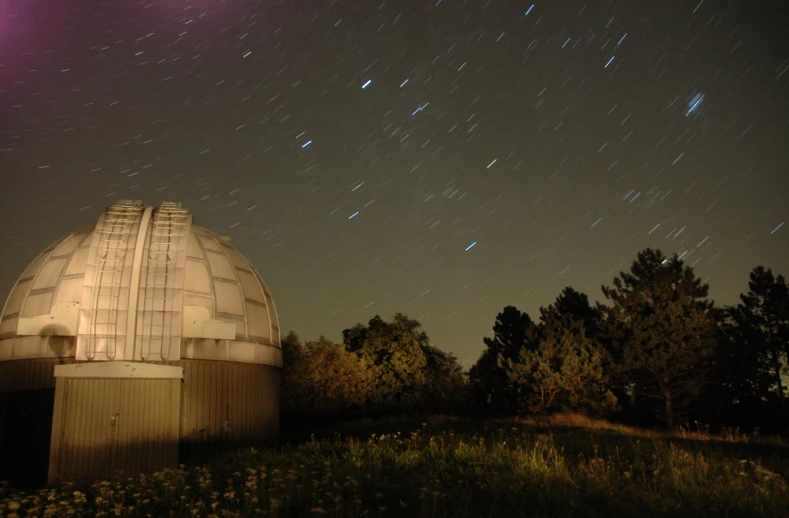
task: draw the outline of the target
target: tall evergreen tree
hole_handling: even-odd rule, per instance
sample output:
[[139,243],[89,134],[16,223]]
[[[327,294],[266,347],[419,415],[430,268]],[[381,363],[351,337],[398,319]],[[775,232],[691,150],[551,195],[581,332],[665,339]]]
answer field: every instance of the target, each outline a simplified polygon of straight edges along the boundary
[[789,416],[787,412],[787,389],[786,378],[789,374],[789,287],[785,278],[781,275],[775,276],[771,270],[760,266],[751,271],[748,292],[741,295],[741,303],[728,311],[728,317],[723,328],[726,340],[730,370],[727,381],[735,387],[738,395],[752,397],[772,405],[776,424],[782,428],[786,426]]
[[713,424],[751,428],[762,425],[769,402],[771,379],[762,359],[761,342],[753,339],[755,335],[749,321],[742,310],[736,306],[720,308],[715,313],[717,342],[718,346],[715,354],[712,376],[714,382],[704,390],[705,411],[700,413],[701,420]]
[[712,303],[706,300],[708,288],[677,256],[666,258],[660,251],[647,249],[639,253],[629,272],[622,272],[613,282],[613,287],[603,287],[603,294],[614,304],[605,308],[607,338],[614,358],[612,363],[613,373],[626,389],[633,403],[643,408],[650,408],[649,400],[661,403],[658,413],[669,430],[673,430],[676,416],[687,409],[704,384],[707,364],[715,348],[714,326],[710,314]]
[[599,416],[609,414],[616,406],[616,399],[610,389],[604,369],[605,352],[599,344],[587,335],[587,328],[595,329],[598,319],[586,296],[570,288],[566,288],[553,305],[541,309],[541,321],[539,327],[539,346],[535,349],[523,348],[515,359],[507,360],[506,372],[511,383],[518,388],[518,412],[550,413],[556,411],[570,411]]
[[519,310],[513,306],[507,306],[497,316],[493,328],[494,334],[492,338],[484,338],[485,349],[479,359],[469,372],[469,382],[476,409],[483,413],[498,415],[514,415],[517,410],[517,387],[513,387],[505,370],[508,361],[515,360],[523,348],[537,349],[538,329],[528,314]]
[[602,313],[600,308],[592,306],[586,294],[578,291],[568,285],[562,291],[553,304],[540,308],[541,318],[542,323],[563,324],[578,323],[583,327],[586,337],[593,340],[597,339],[601,332]]

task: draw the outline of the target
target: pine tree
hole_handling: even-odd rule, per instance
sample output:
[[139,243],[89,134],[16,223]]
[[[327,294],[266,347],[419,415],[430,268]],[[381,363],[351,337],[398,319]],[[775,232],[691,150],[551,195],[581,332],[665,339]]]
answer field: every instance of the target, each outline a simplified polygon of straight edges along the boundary
[[588,296],[567,286],[552,305],[540,308],[541,317],[538,329],[537,347],[522,348],[516,358],[507,360],[506,372],[510,383],[517,388],[519,413],[532,412],[544,413],[558,411],[570,411],[599,416],[609,414],[616,406],[616,399],[610,391],[608,378],[604,372],[605,352],[595,338],[599,333],[600,313],[589,304]]
[[475,408],[479,413],[497,415],[513,415],[517,412],[518,387],[514,387],[510,381],[506,371],[507,362],[516,359],[523,348],[535,349],[537,345],[537,328],[529,315],[512,306],[507,306],[497,316],[493,328],[494,334],[492,338],[484,338],[485,349],[479,359],[469,372],[469,382]]
[[544,413],[559,411],[569,411],[598,416],[606,415],[616,408],[616,400],[609,388],[603,369],[603,351],[596,343],[588,338],[582,324],[575,322],[546,330],[536,351],[523,348],[516,360],[509,360],[506,369],[510,383],[521,388],[518,409],[519,413],[533,412]]
[[787,399],[785,378],[789,373],[789,286],[782,275],[774,276],[771,270],[760,266],[754,269],[750,274],[749,291],[741,296],[741,303],[729,311],[727,335],[731,357],[741,369],[748,367],[747,371],[740,371],[740,384],[747,383],[756,396],[765,401],[777,401],[777,423],[784,428],[787,422]]
[[714,325],[710,314],[712,303],[706,300],[708,288],[676,255],[669,259],[659,251],[647,249],[639,253],[629,272],[622,272],[613,282],[613,287],[603,287],[603,294],[614,304],[606,309],[606,332],[613,357],[613,373],[626,388],[635,405],[649,408],[649,400],[662,403],[659,412],[669,430],[673,430],[676,416],[685,410],[704,385],[709,360],[715,349]]

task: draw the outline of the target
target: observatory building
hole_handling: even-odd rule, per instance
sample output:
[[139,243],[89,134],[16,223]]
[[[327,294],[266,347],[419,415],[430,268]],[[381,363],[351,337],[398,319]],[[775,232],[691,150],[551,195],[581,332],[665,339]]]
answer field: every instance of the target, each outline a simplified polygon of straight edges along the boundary
[[192,213],[176,203],[164,203],[158,208],[123,199],[103,212],[95,225],[75,230],[47,248],[29,265],[13,287],[0,316],[0,479],[23,484],[36,484],[57,479],[101,479],[121,470],[130,475],[176,467],[179,462],[199,461],[227,448],[276,440],[279,424],[279,388],[282,360],[278,319],[269,290],[249,262],[224,238],[192,223]]

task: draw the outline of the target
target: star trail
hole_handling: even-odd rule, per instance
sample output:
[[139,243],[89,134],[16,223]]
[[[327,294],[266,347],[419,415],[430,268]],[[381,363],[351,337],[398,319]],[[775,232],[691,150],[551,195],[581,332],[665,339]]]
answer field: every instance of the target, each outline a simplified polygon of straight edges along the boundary
[[283,330],[295,329],[304,339],[339,338],[342,330],[377,314],[389,319],[398,310],[421,321],[436,344],[468,364],[478,357],[497,313],[508,303],[534,315],[568,284],[599,301],[601,289],[646,246],[677,254],[709,283],[713,300],[734,303],[756,264],[787,273],[789,205],[789,45],[786,2],[673,1],[590,2],[440,1],[165,1],[21,0],[0,5],[0,236],[6,245],[0,272],[0,294],[4,297],[25,266],[52,241],[76,227],[95,222],[101,209],[124,197],[149,204],[178,200],[195,213],[195,223],[231,238],[268,283],[278,307]]

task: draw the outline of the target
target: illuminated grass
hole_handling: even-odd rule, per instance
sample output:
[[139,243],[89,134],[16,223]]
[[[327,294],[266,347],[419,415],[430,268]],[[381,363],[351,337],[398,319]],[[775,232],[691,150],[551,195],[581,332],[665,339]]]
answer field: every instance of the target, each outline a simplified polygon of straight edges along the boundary
[[[433,420],[429,425],[416,422],[394,422],[344,428],[343,436],[313,439],[275,451],[246,450],[226,457],[209,467],[189,468],[79,487],[69,484],[28,494],[0,488],[0,515],[11,516],[81,516],[385,516],[424,517],[602,516],[673,516],[786,517],[789,510],[789,489],[785,481],[789,468],[789,448],[779,443],[770,444],[733,433],[715,438],[701,430],[674,438],[574,416],[561,416],[526,422],[506,421]],[[371,429],[383,427],[403,430],[372,434]]]

